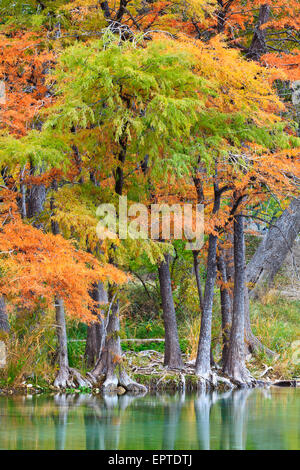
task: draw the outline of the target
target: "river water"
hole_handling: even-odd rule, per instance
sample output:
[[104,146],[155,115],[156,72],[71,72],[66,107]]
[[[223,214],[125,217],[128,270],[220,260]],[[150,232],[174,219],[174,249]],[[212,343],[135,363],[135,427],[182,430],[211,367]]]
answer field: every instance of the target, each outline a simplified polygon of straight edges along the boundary
[[86,395],[22,396],[0,397],[0,449],[141,449],[159,450],[226,449],[300,449],[300,389],[272,387],[268,389],[243,390],[225,393],[201,394],[147,395],[143,397],[133,397],[126,395],[119,397],[105,397]]

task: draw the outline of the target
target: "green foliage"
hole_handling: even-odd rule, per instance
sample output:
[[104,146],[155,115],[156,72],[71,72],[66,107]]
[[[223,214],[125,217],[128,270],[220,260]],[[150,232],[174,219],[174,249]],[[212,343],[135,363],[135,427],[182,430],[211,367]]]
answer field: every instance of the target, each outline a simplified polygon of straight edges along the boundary
[[132,318],[127,320],[124,331],[126,336],[125,335],[124,341],[126,337],[131,338],[137,338],[141,339],[152,338],[164,338],[164,329],[163,322],[157,319],[153,319],[148,321],[141,319],[136,319]]
[[127,351],[132,351],[137,352],[151,350],[157,351],[161,353],[164,353],[164,343],[162,342],[157,342],[137,343],[131,342],[125,343],[127,342],[122,342],[122,350]]
[[85,343],[87,331],[87,327],[85,324],[76,322],[71,320],[69,320],[67,324],[67,335],[69,339],[68,344],[68,355],[70,368],[71,367],[77,368],[81,370],[85,370],[86,365],[85,364],[84,354],[85,350]]
[[[77,138],[82,141],[80,130],[84,130],[88,126],[92,126],[99,140],[94,140],[95,148],[89,150],[100,157],[112,153],[117,156],[126,140],[126,156],[131,161],[139,161],[142,155],[148,154],[154,161],[163,153],[166,158],[171,158],[177,151],[176,141],[188,137],[191,129],[198,117],[198,113],[203,105],[195,90],[205,90],[206,81],[192,72],[195,60],[191,54],[176,51],[169,47],[168,41],[154,41],[145,49],[130,43],[119,44],[114,37],[109,35],[98,41],[92,42],[87,45],[77,44],[66,49],[60,57],[53,77],[57,92],[62,98],[52,110],[46,127],[58,129],[66,133],[75,125],[77,129]],[[101,129],[101,134],[97,133],[97,129]]]
[[19,139],[16,138],[10,135],[4,135],[0,136],[1,147],[0,152],[0,161],[2,165],[14,168],[17,164],[22,166],[31,161],[33,165],[39,168],[43,168],[59,166],[63,168],[66,163],[66,155],[70,150],[66,142],[53,132],[50,133],[46,131],[42,132],[32,130],[25,136]]
[[68,13],[60,8],[66,3],[65,0],[26,0],[26,2],[19,0],[15,0],[12,2],[9,0],[0,0],[0,7],[1,19],[11,27],[17,28],[24,27],[24,26],[39,30],[43,26],[51,29],[57,26],[58,21],[61,27],[68,27]]

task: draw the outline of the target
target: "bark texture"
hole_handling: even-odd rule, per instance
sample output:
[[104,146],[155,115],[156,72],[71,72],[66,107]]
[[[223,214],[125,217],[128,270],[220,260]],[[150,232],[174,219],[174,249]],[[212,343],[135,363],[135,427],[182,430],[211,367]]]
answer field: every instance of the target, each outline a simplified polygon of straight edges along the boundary
[[0,296],[0,333],[1,331],[6,333],[9,332],[10,328],[7,314],[6,309],[5,301],[3,296]]
[[245,279],[245,250],[244,235],[243,216],[240,214],[235,217],[234,226],[234,268],[235,272],[234,277],[234,291],[233,302],[232,323],[229,346],[225,363],[222,370],[232,379],[241,384],[251,384],[250,376],[245,364],[244,331],[244,325]]
[[182,368],[183,364],[182,360],[177,328],[176,315],[172,293],[170,269],[169,270],[170,255],[167,254],[164,261],[158,266],[160,289],[162,302],[165,333],[165,346],[164,365],[173,368]]
[[91,292],[91,296],[95,302],[96,301],[98,305],[97,309],[92,312],[95,316],[96,320],[92,324],[88,325],[87,332],[87,336],[85,352],[85,357],[87,365],[90,368],[94,366],[100,355],[100,351],[101,347],[102,339],[104,335],[104,317],[105,313],[103,309],[101,311],[101,305],[107,305],[108,301],[108,297],[107,292],[101,282],[97,282],[93,287]]
[[38,219],[38,217],[44,209],[44,205],[46,197],[46,190],[45,186],[41,184],[42,185],[33,185],[28,189],[27,198],[27,218],[31,218],[35,217],[36,219],[33,224],[36,228],[41,228],[42,226],[41,222]]
[[194,271],[197,285],[197,289],[198,293],[199,301],[201,312],[203,312],[203,308],[204,304],[203,299],[202,287],[201,282],[199,270],[199,261],[198,257],[199,251],[193,251],[193,259]]
[[254,33],[250,46],[247,53],[247,57],[255,60],[259,59],[261,55],[265,54],[267,52],[266,39],[266,28],[261,28],[262,24],[263,25],[269,20],[271,8],[269,4],[265,4],[260,6],[258,21]]
[[222,284],[220,288],[221,311],[222,325],[222,364],[225,365],[228,353],[229,345],[230,332],[232,320],[232,306],[231,297],[229,289],[226,285],[228,282],[228,276],[226,263],[223,255],[220,251],[217,264],[221,279]]

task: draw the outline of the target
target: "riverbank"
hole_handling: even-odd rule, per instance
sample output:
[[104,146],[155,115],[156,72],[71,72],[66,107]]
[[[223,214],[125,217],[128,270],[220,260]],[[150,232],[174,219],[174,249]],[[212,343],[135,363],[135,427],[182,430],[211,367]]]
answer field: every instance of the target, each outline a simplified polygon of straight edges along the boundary
[[[178,323],[180,343],[186,368],[182,371],[168,370],[163,366],[164,338],[163,322],[159,315],[150,320],[145,313],[140,317],[136,311],[134,316],[122,315],[121,320],[121,333],[124,358],[128,373],[135,381],[144,385],[151,391],[189,390],[194,391],[199,389],[198,379],[194,374],[193,362],[196,355],[199,332],[199,316],[195,321],[179,317]],[[262,352],[258,356],[250,355],[246,358],[247,367],[253,377],[265,386],[279,381],[292,380],[300,376],[299,349],[299,300],[290,300],[279,297],[274,288],[262,300],[251,302],[251,320],[253,332],[266,346],[275,352],[275,356],[269,357]],[[36,329],[34,336],[31,330],[19,332],[16,325],[12,322],[11,336],[8,340],[6,367],[0,369],[0,391],[6,394],[56,392],[53,384],[57,371],[55,356],[56,343],[55,332],[47,323],[47,317],[44,325],[41,320],[40,330]],[[78,370],[84,377],[87,372],[84,353],[85,353],[86,325],[68,321],[68,351],[70,366]],[[219,309],[217,305],[213,313],[213,326],[212,330],[214,359],[219,364],[221,357],[220,336],[221,330]],[[214,376],[217,383],[212,383],[211,389],[222,390],[230,387],[217,367]],[[67,393],[83,393],[85,389],[68,389]],[[93,394],[101,393],[101,382],[93,390]],[[154,316],[155,312],[151,310],[150,305],[145,305]],[[22,342],[15,340],[22,334]],[[140,289],[136,298],[142,298]],[[275,287],[283,284],[283,278]],[[125,393],[120,388],[117,393]],[[43,338],[42,344],[39,338]]]
[[[185,357],[184,367],[180,370],[166,368],[163,364],[163,354],[155,350],[146,350],[138,352],[130,351],[125,352],[123,358],[127,365],[127,370],[131,377],[138,383],[146,386],[149,393],[156,392],[166,392],[168,393],[180,391],[195,392],[200,390],[204,392],[209,392],[213,391],[222,392],[243,388],[243,385],[234,382],[224,375],[219,367],[212,368],[212,373],[209,379],[205,381],[196,376],[194,372],[194,361],[190,361]],[[3,387],[0,390],[0,395],[13,395],[17,394],[26,395],[30,395],[63,391],[50,384],[42,386],[37,384],[30,377],[18,386],[12,387]],[[300,379],[288,380],[283,379],[279,380],[269,378],[266,373],[257,374],[251,387],[268,387],[272,385],[300,387]],[[105,377],[91,388],[87,387],[69,388],[62,390],[66,393],[73,394],[91,393],[95,395],[102,394],[102,385]],[[126,389],[119,386],[114,391],[109,393],[120,395],[127,393]],[[266,375],[266,378],[261,377],[258,375]]]

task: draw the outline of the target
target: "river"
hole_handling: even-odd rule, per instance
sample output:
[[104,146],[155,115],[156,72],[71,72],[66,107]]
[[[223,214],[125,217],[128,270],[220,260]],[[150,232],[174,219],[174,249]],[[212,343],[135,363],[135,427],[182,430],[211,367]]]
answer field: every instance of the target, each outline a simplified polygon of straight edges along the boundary
[[178,393],[171,395],[147,395],[143,397],[136,397],[125,395],[119,397],[115,396],[69,395],[59,394],[51,396],[44,395],[0,397],[0,449],[110,449],[188,450],[197,449],[300,449],[300,389],[272,387],[268,389],[241,390],[220,394],[190,394]]

